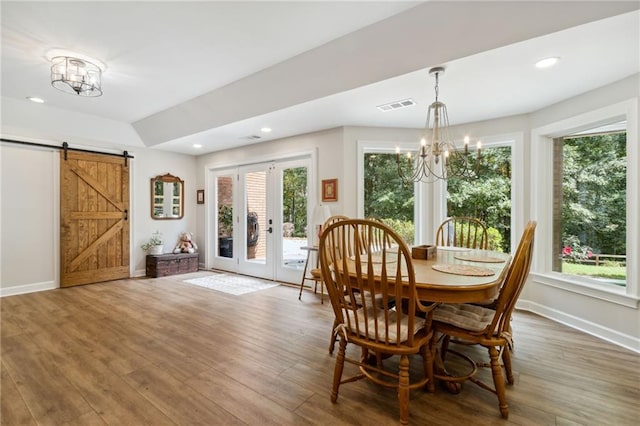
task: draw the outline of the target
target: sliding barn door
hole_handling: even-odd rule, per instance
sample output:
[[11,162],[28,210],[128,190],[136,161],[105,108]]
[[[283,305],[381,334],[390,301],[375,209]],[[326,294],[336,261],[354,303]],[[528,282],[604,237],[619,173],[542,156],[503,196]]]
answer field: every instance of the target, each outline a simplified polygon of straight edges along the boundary
[[65,287],[107,281],[129,277],[129,224],[128,220],[129,204],[129,168],[124,158],[104,155],[68,151],[64,159],[65,153],[61,152],[60,180],[61,184],[61,227],[60,231],[61,249],[61,287]]

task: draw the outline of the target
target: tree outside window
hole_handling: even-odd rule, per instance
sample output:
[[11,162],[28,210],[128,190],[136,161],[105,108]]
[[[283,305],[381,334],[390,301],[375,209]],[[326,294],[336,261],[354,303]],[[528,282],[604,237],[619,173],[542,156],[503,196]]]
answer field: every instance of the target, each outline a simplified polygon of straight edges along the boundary
[[559,138],[554,141],[554,255],[553,270],[567,274],[587,276],[615,284],[624,286],[626,279],[626,132],[619,132]]
[[489,248],[493,250],[510,252],[511,227],[511,146],[501,147],[486,148],[482,150],[479,163],[475,150],[469,153],[469,161],[472,177],[468,178],[450,178],[447,182],[447,213],[448,217],[457,216],[464,216],[478,218],[487,225]]
[[398,174],[395,153],[364,153],[364,217],[381,219],[390,226],[410,245],[414,243],[414,185],[404,185]]

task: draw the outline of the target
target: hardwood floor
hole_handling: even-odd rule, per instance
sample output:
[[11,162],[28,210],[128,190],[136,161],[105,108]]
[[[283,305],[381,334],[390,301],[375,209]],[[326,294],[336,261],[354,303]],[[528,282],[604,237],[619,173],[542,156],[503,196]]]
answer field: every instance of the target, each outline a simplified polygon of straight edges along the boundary
[[[364,381],[342,385],[337,405],[329,401],[335,358],[327,350],[333,315],[329,304],[319,304],[320,295],[307,291],[299,302],[296,287],[280,286],[240,296],[235,296],[183,283],[186,279],[209,274],[199,273],[155,279],[135,279],[1,298],[1,425],[72,425],[271,424],[284,425],[397,424],[398,410],[395,392]],[[457,396],[438,388],[435,394],[414,390],[411,395],[411,424],[538,425],[636,425],[640,416],[640,355],[526,312],[516,312],[513,325],[516,341],[513,364],[517,383],[506,390],[510,406],[509,421],[501,420],[495,396],[468,382]],[[412,374],[420,374],[420,359],[412,363]]]

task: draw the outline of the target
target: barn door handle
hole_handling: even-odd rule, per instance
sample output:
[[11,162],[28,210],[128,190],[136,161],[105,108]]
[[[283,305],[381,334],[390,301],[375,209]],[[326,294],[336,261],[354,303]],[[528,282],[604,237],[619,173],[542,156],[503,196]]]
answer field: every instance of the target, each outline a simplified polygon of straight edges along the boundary
[[124,220],[127,221],[128,219],[128,211],[126,208],[124,211]]

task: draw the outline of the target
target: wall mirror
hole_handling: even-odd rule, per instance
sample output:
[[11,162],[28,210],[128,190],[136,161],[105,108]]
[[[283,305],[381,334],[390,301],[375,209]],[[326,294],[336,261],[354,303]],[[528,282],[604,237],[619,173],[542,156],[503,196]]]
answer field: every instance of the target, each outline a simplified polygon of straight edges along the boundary
[[168,174],[157,176],[151,179],[151,218],[158,220],[182,219],[184,213],[184,181],[178,177]]

